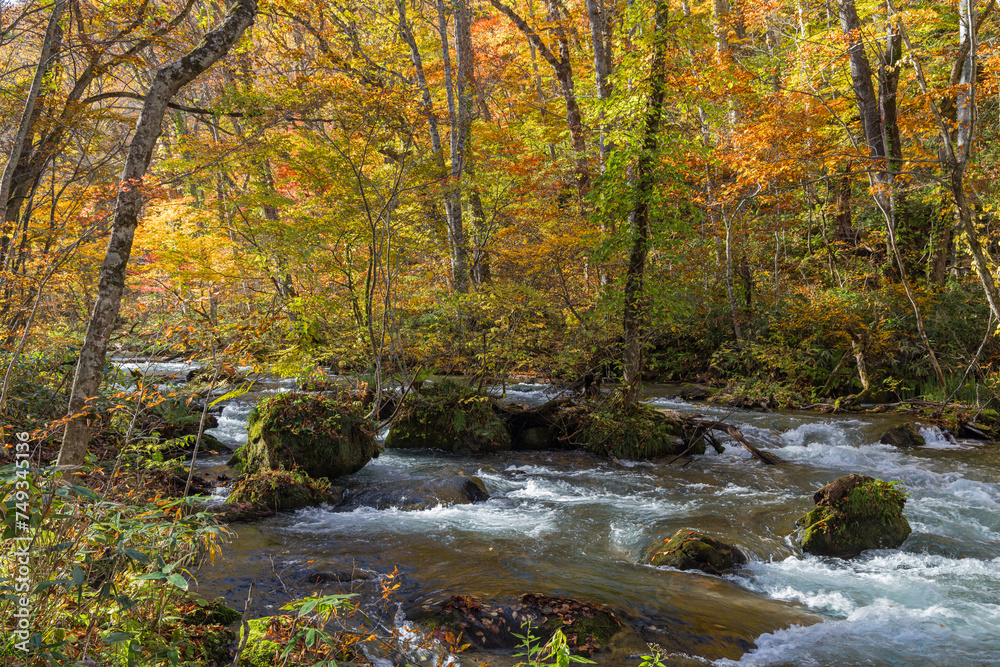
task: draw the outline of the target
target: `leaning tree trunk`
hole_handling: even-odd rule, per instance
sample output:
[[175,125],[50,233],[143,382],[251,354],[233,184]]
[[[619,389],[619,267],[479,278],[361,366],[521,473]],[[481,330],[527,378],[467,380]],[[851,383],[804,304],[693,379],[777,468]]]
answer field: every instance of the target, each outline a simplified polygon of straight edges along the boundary
[[157,141],[161,133],[161,125],[169,102],[177,92],[225,55],[253,22],[257,11],[257,0],[237,0],[227,14],[222,24],[208,33],[200,44],[183,57],[158,70],[146,95],[121,176],[110,238],[100,274],[97,297],[78,362],[68,408],[68,421],[57,463],[61,466],[78,466],[84,462],[89,436],[87,421],[88,400],[97,395],[105,363],[109,338],[119,312],[124,287],[126,270],[140,211],[144,202],[143,181]]
[[33,80],[28,92],[6,166],[0,179],[0,220],[4,226],[0,250],[0,264],[7,251],[10,240],[7,234],[6,223],[8,219],[7,212],[8,200],[10,196],[14,172],[19,163],[35,117],[35,104],[42,88],[44,79],[56,57],[62,36],[60,21],[66,5],[66,0],[57,0],[54,4],[43,42]]
[[655,12],[656,33],[654,50],[650,73],[649,94],[645,118],[643,143],[636,170],[635,204],[629,216],[629,224],[632,242],[626,276],[623,323],[624,337],[623,408],[628,409],[636,402],[643,363],[643,334],[645,315],[643,300],[643,285],[646,260],[650,238],[650,204],[655,184],[654,174],[655,154],[658,148],[658,134],[665,94],[666,64],[666,32],[668,17],[667,0],[658,0]]

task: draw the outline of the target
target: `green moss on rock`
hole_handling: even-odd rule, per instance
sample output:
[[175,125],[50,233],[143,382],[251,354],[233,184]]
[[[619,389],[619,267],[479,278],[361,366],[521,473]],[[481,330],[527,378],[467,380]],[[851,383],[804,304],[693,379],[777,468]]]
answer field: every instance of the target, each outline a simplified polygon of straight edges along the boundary
[[910,535],[911,527],[902,513],[906,495],[897,488],[897,483],[885,481],[866,476],[852,474],[840,478],[820,488],[813,497],[817,506],[797,522],[803,529],[800,540],[803,551],[821,555],[852,557],[867,549],[896,548]]
[[491,398],[469,387],[450,380],[444,380],[432,385],[424,385],[419,394],[408,394],[391,426],[385,442],[386,449],[434,448],[461,454],[480,454],[511,449],[511,439],[506,427],[495,411]]
[[365,420],[360,404],[340,400],[327,396],[288,392],[271,397],[261,402],[250,414],[248,424],[248,440],[242,451],[244,471],[251,474],[267,469],[299,467],[312,477],[332,479],[357,472],[377,453],[374,436],[364,430]]
[[699,570],[706,573],[720,575],[738,565],[746,562],[746,557],[738,548],[698,532],[686,530],[679,530],[670,538],[652,548],[647,556],[647,561],[653,566],[666,566],[681,570]]
[[579,426],[575,432],[568,428],[571,443],[595,454],[628,459],[648,459],[680,455],[686,451],[690,454],[702,454],[706,451],[703,437],[690,450],[685,431],[680,421],[667,414],[640,403],[627,412],[612,408],[593,409],[589,406],[582,406],[568,411],[567,417],[578,422]]
[[226,502],[230,504],[248,503],[252,507],[260,507],[276,511],[297,509],[302,507],[324,503],[335,504],[339,499],[339,495],[326,479],[313,479],[300,470],[287,470],[280,468],[276,470],[263,470],[254,475],[242,478],[236,482],[230,495]]
[[[240,663],[248,667],[272,667],[281,663],[279,659],[285,647],[276,641],[280,636],[271,625],[286,627],[291,624],[291,618],[280,617],[266,617],[248,621],[248,637],[240,657]],[[239,642],[243,643],[242,629]]]

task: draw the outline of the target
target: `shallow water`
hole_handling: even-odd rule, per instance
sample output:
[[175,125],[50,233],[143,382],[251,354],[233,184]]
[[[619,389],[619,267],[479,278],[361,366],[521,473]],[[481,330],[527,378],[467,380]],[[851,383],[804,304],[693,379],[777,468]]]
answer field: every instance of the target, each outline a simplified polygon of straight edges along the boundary
[[[605,460],[581,453],[508,453],[480,458],[455,457],[438,452],[386,452],[340,484],[355,486],[387,480],[417,484],[424,479],[456,474],[479,475],[494,498],[484,503],[417,510],[308,508],[235,529],[239,532],[222,559],[199,575],[205,594],[227,594],[239,607],[251,579],[258,579],[260,613],[308,589],[307,573],[366,569],[401,572],[399,596],[408,611],[457,593],[492,598],[535,592],[560,595],[607,605],[640,628],[723,637],[726,645],[695,652],[728,665],[1000,665],[1000,471],[982,459],[995,461],[994,446],[968,441],[954,442],[932,427],[925,430],[928,446],[907,452],[877,443],[882,432],[904,420],[899,417],[752,412],[692,404],[664,397],[670,387],[651,387],[646,396],[655,406],[731,421],[757,446],[779,456],[784,463],[765,467],[730,440],[723,454],[709,453],[671,465]],[[811,494],[822,484],[850,472],[901,481],[910,496],[904,511],[914,531],[899,550],[871,551],[848,561],[800,554],[793,539],[794,521],[812,507]],[[700,530],[744,547],[753,560],[725,578],[638,565],[645,548],[683,528]],[[252,398],[226,404],[214,435],[235,445],[245,440],[245,421]],[[552,390],[539,384],[507,386],[507,399],[536,404],[552,397]],[[618,656],[612,664],[637,664]],[[823,621],[810,623],[808,611]]]

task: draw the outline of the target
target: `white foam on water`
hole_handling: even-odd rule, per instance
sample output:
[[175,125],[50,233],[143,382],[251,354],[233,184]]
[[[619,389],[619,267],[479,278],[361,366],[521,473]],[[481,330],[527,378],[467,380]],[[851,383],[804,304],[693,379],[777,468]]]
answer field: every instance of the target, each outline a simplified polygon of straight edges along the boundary
[[885,599],[878,599],[869,605],[855,609],[845,619],[830,621],[806,627],[795,626],[759,637],[756,641],[757,648],[747,653],[739,661],[719,660],[714,664],[755,666],[776,665],[819,666],[838,665],[888,665],[980,666],[1000,663],[1000,646],[993,623],[998,619],[997,611],[977,604],[959,611],[944,605],[934,605],[918,608],[902,606]]
[[328,533],[338,534],[358,532],[368,535],[375,529],[402,534],[441,534],[445,536],[459,532],[469,532],[487,534],[491,536],[524,536],[536,538],[554,531],[557,525],[557,512],[547,508],[517,506],[513,507],[493,501],[466,505],[438,506],[422,510],[378,509],[362,507],[349,512],[336,512],[327,507],[312,507],[299,510],[295,513],[296,522],[284,529],[294,532],[311,534]]
[[924,448],[929,449],[966,449],[972,446],[968,443],[961,443],[952,438],[936,426],[920,427],[919,432],[925,440]]
[[139,370],[145,374],[162,375],[185,375],[192,370],[201,368],[201,364],[196,363],[174,362],[160,362],[153,360],[136,360],[134,361],[113,361],[114,365],[124,371]]
[[751,562],[737,575],[728,578],[772,598],[798,603],[831,619],[811,627],[783,630],[757,639],[758,649],[747,654],[737,663],[722,660],[719,664],[765,665],[774,664],[818,665],[835,664],[988,664],[987,655],[1000,662],[1000,633],[995,632],[1000,616],[1000,558],[984,560],[892,551],[874,551],[850,560],[808,556],[773,562]]
[[247,437],[246,429],[248,416],[253,407],[249,404],[235,399],[225,404],[221,413],[218,417],[218,427],[206,430],[207,433],[215,437],[225,444],[238,446],[246,443]]

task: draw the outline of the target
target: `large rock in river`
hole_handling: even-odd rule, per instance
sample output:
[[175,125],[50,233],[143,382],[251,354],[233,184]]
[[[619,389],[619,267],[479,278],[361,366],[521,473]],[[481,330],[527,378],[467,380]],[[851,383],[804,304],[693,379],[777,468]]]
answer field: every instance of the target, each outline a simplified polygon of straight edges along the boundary
[[291,392],[276,395],[261,402],[250,414],[248,425],[248,440],[242,451],[243,471],[250,475],[259,470],[299,467],[311,477],[332,479],[357,472],[377,453],[374,436],[364,430],[365,420],[360,405],[326,396]]
[[803,551],[821,555],[853,557],[868,549],[897,548],[909,535],[912,529],[902,513],[905,502],[905,494],[896,488],[896,484],[862,475],[848,474],[822,487],[814,495],[815,508],[796,522],[804,528],[800,540]]
[[490,496],[481,480],[477,477],[470,477],[463,475],[446,475],[434,477],[413,478],[391,481],[380,481],[347,490],[338,508],[351,510],[361,507],[370,507],[378,509],[396,508],[406,510],[420,510],[432,508],[436,506],[449,506],[474,503],[489,500]]
[[647,556],[648,563],[655,566],[666,566],[681,570],[699,570],[709,574],[720,575],[736,566],[746,562],[746,556],[738,548],[701,533],[682,529],[678,531],[670,538],[652,548]]
[[384,442],[387,449],[433,448],[461,454],[481,454],[511,449],[511,439],[506,427],[498,415],[490,398],[469,387],[450,380],[444,380],[436,383],[423,385],[419,394],[411,393],[404,400]]
[[916,431],[913,426],[907,424],[895,427],[886,432],[880,439],[880,443],[903,448],[912,448],[926,445],[926,439]]

